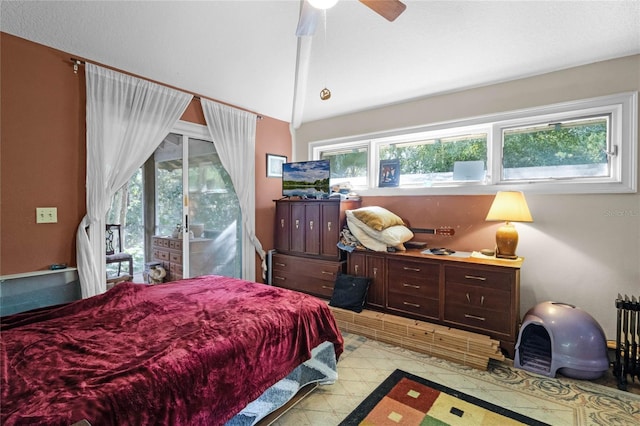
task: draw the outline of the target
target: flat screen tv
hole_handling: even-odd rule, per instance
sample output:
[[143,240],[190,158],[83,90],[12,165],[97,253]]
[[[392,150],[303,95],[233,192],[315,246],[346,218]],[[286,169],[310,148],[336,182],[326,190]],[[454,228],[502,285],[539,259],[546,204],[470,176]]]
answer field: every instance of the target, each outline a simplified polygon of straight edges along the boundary
[[330,190],[330,164],[329,160],[318,160],[314,161],[298,162],[287,163],[283,164],[282,177],[282,190],[283,196],[298,196],[302,198],[324,198],[328,197]]

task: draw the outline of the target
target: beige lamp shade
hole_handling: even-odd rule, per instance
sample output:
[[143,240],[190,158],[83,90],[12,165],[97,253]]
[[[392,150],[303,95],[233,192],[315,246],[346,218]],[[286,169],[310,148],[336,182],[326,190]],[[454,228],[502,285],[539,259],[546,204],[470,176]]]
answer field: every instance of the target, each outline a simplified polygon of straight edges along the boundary
[[499,191],[496,196],[486,217],[486,221],[526,222],[533,222],[533,220],[523,193],[519,191]]
[[509,222],[533,222],[530,212],[523,193],[518,191],[499,191],[497,194],[487,215],[486,221],[505,221],[506,223],[498,228],[496,235],[496,257],[510,259],[515,259],[518,257],[515,252],[518,242],[518,234],[514,226]]

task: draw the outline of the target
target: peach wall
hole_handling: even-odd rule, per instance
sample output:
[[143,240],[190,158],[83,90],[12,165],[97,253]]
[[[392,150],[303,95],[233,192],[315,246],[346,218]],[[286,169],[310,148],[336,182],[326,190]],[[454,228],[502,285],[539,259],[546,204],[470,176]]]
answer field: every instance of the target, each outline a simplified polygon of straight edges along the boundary
[[494,195],[484,195],[468,196],[430,196],[408,197],[372,196],[362,197],[362,206],[381,206],[401,216],[409,227],[416,228],[438,229],[443,228],[451,229],[455,232],[452,236],[422,233],[415,233],[414,240],[427,242],[429,247],[443,247],[452,248],[458,251],[471,251],[494,247],[496,229],[500,224],[493,222],[486,222],[485,218],[493,200]]
[[[66,263],[71,266],[76,266],[75,243],[76,229],[86,211],[85,198],[86,151],[85,146],[85,84],[83,67],[75,75],[70,59],[73,55],[0,32],[1,61],[0,68],[2,94],[1,98],[0,195],[0,276],[46,269],[51,263]],[[287,123],[266,116],[257,123],[256,150],[256,233],[266,251],[273,246],[272,228],[274,209],[272,200],[280,195],[280,179],[266,178],[265,157],[266,152],[291,156],[291,139]],[[58,224],[35,224],[35,207],[58,207]],[[195,98],[182,116],[182,120],[201,124],[205,122],[200,102]]]
[[[65,263],[75,266],[75,231],[85,212],[85,126],[84,113],[85,97],[83,72],[74,75],[70,55],[0,32],[1,54],[1,176],[0,271],[2,275],[45,269],[52,263]],[[58,224],[36,224],[35,207],[58,207]]]
[[183,114],[181,120],[202,125],[206,125],[206,123],[201,103],[197,98],[192,99],[192,100]]
[[[291,138],[289,130],[289,123],[267,117],[265,117],[257,122],[256,139],[255,166],[256,180],[256,233],[265,251],[274,247],[274,238],[273,234],[275,215],[275,204],[273,200],[280,198],[282,191],[280,178],[266,177],[266,154],[282,155],[291,158]],[[261,265],[257,262],[256,269],[256,281],[264,282],[260,275]]]

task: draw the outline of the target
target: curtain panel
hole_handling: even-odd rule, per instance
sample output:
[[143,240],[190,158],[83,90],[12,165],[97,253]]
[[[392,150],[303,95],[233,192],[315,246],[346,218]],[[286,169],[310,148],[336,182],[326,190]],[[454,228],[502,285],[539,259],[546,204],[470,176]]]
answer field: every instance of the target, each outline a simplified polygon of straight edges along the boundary
[[229,175],[239,200],[241,212],[243,229],[242,260],[242,277],[248,280],[255,281],[255,252],[259,255],[262,261],[262,277],[265,278],[266,272],[265,252],[255,233],[255,159],[256,115],[205,99],[201,99],[205,119],[214,144],[223,166]]
[[86,142],[87,146],[86,205],[87,213],[79,225],[76,236],[77,263],[83,299],[106,291],[105,237],[105,217],[115,192],[125,184],[139,167],[147,160],[183,114],[193,96],[161,85],[106,69],[90,63],[85,63],[86,83]]

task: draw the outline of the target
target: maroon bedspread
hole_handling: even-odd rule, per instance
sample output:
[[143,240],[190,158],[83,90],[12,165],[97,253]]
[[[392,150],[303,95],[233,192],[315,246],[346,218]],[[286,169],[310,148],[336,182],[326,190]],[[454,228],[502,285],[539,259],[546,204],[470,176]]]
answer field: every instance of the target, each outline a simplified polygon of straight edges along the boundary
[[210,276],[153,286],[124,283],[101,295],[62,306],[3,318],[1,329],[1,386],[0,417],[2,425],[25,424],[69,425],[84,418],[94,425],[189,424],[223,424],[270,386],[311,356],[311,349],[324,341],[334,342],[337,357],[343,351],[343,341],[334,319],[325,302],[300,293],[226,277]]

